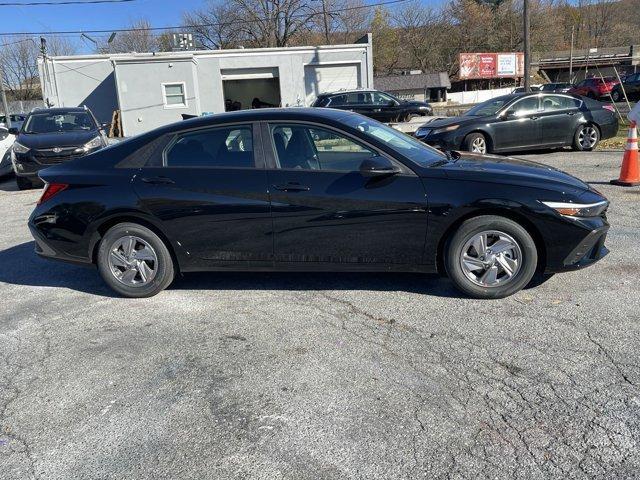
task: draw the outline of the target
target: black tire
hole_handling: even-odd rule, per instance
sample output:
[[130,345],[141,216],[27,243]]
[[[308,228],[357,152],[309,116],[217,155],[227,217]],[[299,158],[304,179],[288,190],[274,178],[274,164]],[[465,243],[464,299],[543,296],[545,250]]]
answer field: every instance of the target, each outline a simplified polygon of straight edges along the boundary
[[[470,152],[484,154],[490,153],[489,141],[483,134],[478,132],[475,132],[470,134],[465,137],[462,144],[463,150]],[[484,152],[478,151],[474,151],[474,149],[478,143],[484,144]]]
[[[97,259],[98,269],[102,277],[109,287],[117,293],[125,297],[134,298],[142,298],[154,296],[169,286],[174,279],[175,271],[172,257],[167,246],[159,236],[149,229],[141,225],[133,223],[120,223],[110,228],[101,240],[98,250]],[[109,259],[112,250],[120,239],[130,236],[136,237],[151,247],[157,261],[146,262],[151,265],[155,273],[148,283],[132,286],[118,279],[112,271]]]
[[620,91],[618,90],[614,90],[611,94],[612,100],[613,102],[617,102],[621,101],[622,97],[622,95]]
[[[481,299],[494,299],[503,298],[513,294],[527,286],[536,272],[538,260],[538,252],[534,241],[526,229],[514,221],[504,217],[491,215],[484,215],[469,219],[462,223],[449,240],[445,249],[445,265],[447,274],[458,290],[471,297]],[[504,271],[500,274],[503,279],[493,286],[480,285],[469,278],[463,269],[462,262],[464,248],[474,237],[484,232],[499,232],[508,236],[513,240],[519,249],[518,267],[511,278],[507,278]],[[489,248],[495,243],[487,244]],[[488,248],[487,253],[492,254]],[[481,270],[478,276],[482,276]]]
[[[578,127],[574,135],[573,143],[572,148],[577,151],[591,151],[596,148],[600,140],[600,132],[598,127],[592,124],[586,124]],[[588,142],[583,141],[581,135],[588,136],[592,138],[592,140]],[[595,137],[591,136],[595,134]]]
[[419,114],[412,113],[408,113],[404,115],[403,122],[409,122],[415,117],[419,116]]
[[34,186],[32,182],[28,178],[19,176],[16,176],[16,183],[19,190],[28,190],[34,188]]

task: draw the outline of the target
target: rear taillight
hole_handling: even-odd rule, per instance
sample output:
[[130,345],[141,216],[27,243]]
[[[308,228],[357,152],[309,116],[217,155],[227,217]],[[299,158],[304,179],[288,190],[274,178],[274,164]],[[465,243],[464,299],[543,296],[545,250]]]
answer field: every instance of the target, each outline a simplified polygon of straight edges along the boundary
[[602,108],[607,110],[613,113],[615,113],[615,107],[613,105],[609,104],[605,105],[603,105]]
[[68,184],[56,183],[46,183],[41,197],[37,203],[39,205],[47,201],[68,187]]

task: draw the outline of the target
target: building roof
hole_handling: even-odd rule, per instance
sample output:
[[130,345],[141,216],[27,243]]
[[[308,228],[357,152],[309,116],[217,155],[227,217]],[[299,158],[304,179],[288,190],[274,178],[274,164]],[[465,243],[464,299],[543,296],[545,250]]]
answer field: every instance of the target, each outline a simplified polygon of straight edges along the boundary
[[411,90],[429,88],[451,88],[450,79],[446,72],[440,72],[438,73],[430,73],[403,75],[396,75],[380,76],[374,77],[374,85],[376,89],[384,91],[394,91]]
[[[317,54],[328,51],[359,49],[368,47],[369,43],[353,43],[351,44],[308,46],[277,47],[259,48],[220,49],[216,50],[201,50],[158,52],[143,52],[94,54],[61,56],[46,56],[47,59],[55,61],[65,61],[69,60],[74,61],[91,61],[96,60],[121,62],[126,61],[151,61],[155,60],[159,61],[168,59],[172,61],[185,60],[192,60],[198,57],[223,57],[230,56],[275,54],[298,53],[312,53]],[[39,56],[37,61],[42,62],[43,58]]]

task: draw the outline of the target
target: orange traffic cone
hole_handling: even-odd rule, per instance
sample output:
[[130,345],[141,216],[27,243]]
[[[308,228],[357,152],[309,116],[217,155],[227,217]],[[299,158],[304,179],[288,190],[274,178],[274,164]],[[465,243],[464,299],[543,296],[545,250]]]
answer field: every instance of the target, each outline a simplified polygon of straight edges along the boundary
[[627,142],[624,153],[619,179],[615,180],[611,180],[611,184],[623,186],[633,186],[640,185],[640,170],[638,156],[638,144],[636,126],[636,122],[632,121],[628,133]]

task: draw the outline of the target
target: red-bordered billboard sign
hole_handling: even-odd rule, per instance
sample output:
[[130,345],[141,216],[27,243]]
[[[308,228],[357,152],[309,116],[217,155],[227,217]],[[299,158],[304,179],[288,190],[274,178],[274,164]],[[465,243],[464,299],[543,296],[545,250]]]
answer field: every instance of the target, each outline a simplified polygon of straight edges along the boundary
[[459,79],[470,79],[513,78],[522,77],[524,73],[524,55],[520,52],[513,52],[509,53],[461,53],[459,57],[460,70]]

